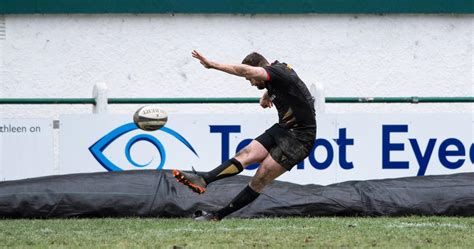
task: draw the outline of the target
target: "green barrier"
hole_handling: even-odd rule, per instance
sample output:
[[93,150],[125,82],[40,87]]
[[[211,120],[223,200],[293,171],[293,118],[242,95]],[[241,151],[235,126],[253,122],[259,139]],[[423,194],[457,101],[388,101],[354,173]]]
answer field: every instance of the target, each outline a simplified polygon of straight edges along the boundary
[[369,14],[392,13],[445,13],[468,14],[474,13],[473,0],[257,0],[207,0],[203,1],[193,0],[0,0],[0,14],[31,14],[38,13],[45,14],[68,13],[90,13],[94,14],[109,13],[202,13],[251,14],[294,14],[317,13],[360,13]]
[[474,103],[474,97],[420,97],[415,96],[411,97],[326,97],[326,103]]
[[13,104],[17,105],[26,104],[94,104],[96,103],[94,98],[6,98],[4,99],[0,99],[0,104]]
[[[325,97],[325,103],[407,103],[474,103],[474,96],[460,97],[418,97],[415,96],[411,97]],[[253,97],[249,97],[245,98],[108,98],[108,104],[220,104],[243,103],[259,103],[259,98]],[[4,98],[0,100],[0,104],[12,104],[16,105],[29,104],[94,104],[96,103],[94,98]]]

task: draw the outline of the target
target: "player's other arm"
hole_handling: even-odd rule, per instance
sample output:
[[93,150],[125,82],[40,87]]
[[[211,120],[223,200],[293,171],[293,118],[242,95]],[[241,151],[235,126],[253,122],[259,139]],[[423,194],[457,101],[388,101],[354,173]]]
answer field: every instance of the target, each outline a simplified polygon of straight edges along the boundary
[[270,108],[274,105],[273,104],[270,97],[269,98],[268,90],[267,92],[266,90],[262,96],[259,101],[260,105],[264,108]]
[[220,63],[213,61],[209,60],[203,56],[199,51],[193,50],[192,55],[195,58],[199,60],[202,65],[206,68],[211,69],[211,68],[231,74],[242,77],[244,77],[248,80],[253,79],[261,81],[268,79],[268,75],[265,69],[261,67],[255,67],[243,64],[228,64]]

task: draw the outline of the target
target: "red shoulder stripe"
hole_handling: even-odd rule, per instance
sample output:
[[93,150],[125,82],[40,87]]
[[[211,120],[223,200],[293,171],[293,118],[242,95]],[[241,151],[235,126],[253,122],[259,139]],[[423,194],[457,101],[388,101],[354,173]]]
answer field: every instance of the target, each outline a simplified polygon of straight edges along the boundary
[[268,71],[266,71],[268,70],[264,68],[266,72],[267,76],[266,77],[266,81],[269,81],[270,79],[270,75]]

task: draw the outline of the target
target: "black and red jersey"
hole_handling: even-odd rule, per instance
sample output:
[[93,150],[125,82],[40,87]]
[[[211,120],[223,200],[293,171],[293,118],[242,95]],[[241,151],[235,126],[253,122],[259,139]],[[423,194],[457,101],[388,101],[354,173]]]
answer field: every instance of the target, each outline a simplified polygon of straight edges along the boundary
[[315,129],[316,125],[314,103],[314,99],[304,82],[300,79],[296,73],[289,65],[276,61],[269,66],[264,67],[268,74],[266,82],[266,87],[269,96],[278,111],[279,121],[279,125],[283,128],[298,130]]

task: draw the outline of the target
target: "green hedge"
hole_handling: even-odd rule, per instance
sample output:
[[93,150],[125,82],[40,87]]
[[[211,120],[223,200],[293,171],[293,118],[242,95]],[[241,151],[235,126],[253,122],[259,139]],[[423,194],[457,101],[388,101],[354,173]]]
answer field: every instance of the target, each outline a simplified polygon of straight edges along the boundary
[[0,14],[21,14],[44,13],[159,13],[212,13],[273,14],[338,13],[446,13],[473,14],[473,0],[0,0]]

